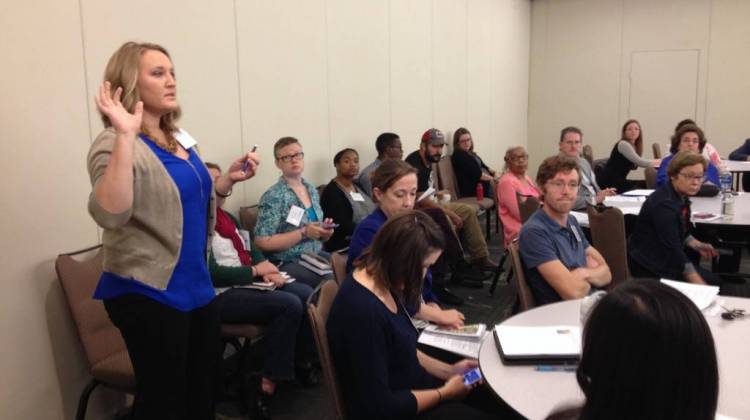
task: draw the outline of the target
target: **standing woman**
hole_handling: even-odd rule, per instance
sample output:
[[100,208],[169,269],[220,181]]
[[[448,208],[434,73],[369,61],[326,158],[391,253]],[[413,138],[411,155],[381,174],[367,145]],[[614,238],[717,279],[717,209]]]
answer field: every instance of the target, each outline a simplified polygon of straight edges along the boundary
[[195,141],[175,124],[181,112],[176,97],[175,71],[168,52],[159,45],[127,42],[110,59],[96,101],[106,128],[93,143],[88,154],[88,168],[93,188],[89,201],[89,212],[103,231],[103,272],[93,298],[102,299],[109,316],[122,333],[135,371],[137,392],[133,413],[134,419],[212,419],[214,398],[221,356],[219,322],[214,300],[214,293],[207,265],[207,253],[215,222],[215,195],[225,197],[231,194],[233,184],[253,176],[259,161],[255,154],[249,153],[232,163],[227,174],[214,183],[194,147]]
[[487,166],[477,154],[473,151],[473,139],[471,134],[468,129],[461,127],[454,132],[453,143],[454,150],[451,158],[459,190],[460,197],[476,197],[476,192],[477,184],[481,183],[486,197],[492,197],[492,188],[491,184],[494,179],[496,172]]
[[333,160],[337,175],[323,190],[321,196],[321,206],[326,217],[333,219],[338,225],[330,239],[324,243],[324,248],[329,252],[348,247],[352,235],[357,224],[375,209],[375,205],[367,193],[354,182],[359,172],[359,157],[356,150],[348,148],[340,151],[335,155]]
[[497,189],[498,205],[498,215],[502,221],[505,247],[514,239],[518,236],[522,224],[520,213],[519,204],[516,193],[523,197],[539,197],[540,193],[533,181],[527,174],[528,164],[528,155],[522,146],[508,148],[504,158],[506,171],[501,177],[498,183]]
[[655,159],[651,160],[642,158],[643,147],[642,132],[640,124],[637,120],[631,119],[626,122],[622,128],[621,138],[615,145],[606,164],[598,176],[597,181],[602,188],[614,188],[620,193],[628,191],[634,188],[633,182],[627,180],[628,173],[638,167],[658,167],[661,161],[660,159]]
[[[323,213],[316,188],[303,178],[304,166],[304,153],[301,145],[297,139],[292,137],[283,137],[276,142],[273,149],[277,167],[281,170],[282,174],[277,183],[270,187],[262,196],[259,203],[259,211],[255,234],[255,245],[262,250],[267,258],[282,271],[314,288],[324,279],[331,276],[321,276],[299,264],[302,253],[321,254],[322,243],[330,239],[334,232],[331,219],[323,219]],[[329,256],[324,252],[320,255],[327,260]]]

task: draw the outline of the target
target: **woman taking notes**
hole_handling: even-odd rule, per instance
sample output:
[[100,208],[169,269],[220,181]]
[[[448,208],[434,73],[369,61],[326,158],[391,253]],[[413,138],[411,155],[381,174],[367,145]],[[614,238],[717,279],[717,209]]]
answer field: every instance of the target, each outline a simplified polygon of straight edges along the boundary
[[175,69],[167,51],[159,45],[127,42],[110,59],[96,101],[106,128],[93,143],[88,154],[88,168],[93,188],[89,201],[89,212],[103,231],[102,238],[104,258],[103,273],[93,297],[103,300],[109,316],[122,333],[135,371],[137,391],[133,412],[135,419],[213,419],[213,401],[221,355],[219,320],[213,299],[214,293],[207,265],[207,253],[215,222],[215,196],[230,196],[233,184],[254,176],[259,160],[252,152],[231,163],[226,175],[213,182],[195,147],[195,141],[175,124],[181,112],[176,97]]

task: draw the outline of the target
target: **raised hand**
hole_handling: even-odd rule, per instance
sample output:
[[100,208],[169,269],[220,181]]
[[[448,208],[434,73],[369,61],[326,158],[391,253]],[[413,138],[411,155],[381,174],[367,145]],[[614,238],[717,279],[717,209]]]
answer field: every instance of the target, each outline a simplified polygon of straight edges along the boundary
[[233,182],[239,182],[244,181],[252,177],[256,174],[257,168],[260,163],[260,159],[257,153],[253,152],[248,152],[240,158],[232,162],[227,172],[229,179]]
[[121,102],[122,88],[118,87],[112,95],[110,82],[106,81],[99,87],[99,91],[95,98],[96,105],[100,112],[106,116],[114,128],[119,133],[136,134],[140,131],[141,127],[143,111],[143,102],[139,101],[135,106],[133,114],[125,108]]

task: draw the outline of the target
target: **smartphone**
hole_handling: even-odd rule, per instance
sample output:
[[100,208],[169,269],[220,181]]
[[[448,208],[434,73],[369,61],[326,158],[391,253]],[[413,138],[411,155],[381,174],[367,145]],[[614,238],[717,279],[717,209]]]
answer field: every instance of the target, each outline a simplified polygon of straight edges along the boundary
[[339,227],[339,224],[333,223],[325,223],[321,222],[321,227],[325,229],[330,229]]
[[468,386],[472,385],[476,383],[482,379],[482,375],[480,370],[478,367],[469,371],[464,374],[464,384]]

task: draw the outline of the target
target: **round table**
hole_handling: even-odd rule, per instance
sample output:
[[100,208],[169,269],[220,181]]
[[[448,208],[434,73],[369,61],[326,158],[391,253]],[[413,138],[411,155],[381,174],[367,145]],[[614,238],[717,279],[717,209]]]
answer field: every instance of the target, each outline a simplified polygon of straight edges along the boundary
[[[479,364],[486,382],[496,394],[523,416],[532,419],[543,419],[556,408],[571,405],[580,405],[583,401],[583,395],[578,386],[574,372],[555,371],[551,372],[537,372],[534,366],[507,366],[502,363],[492,334],[488,334],[480,347]],[[716,344],[719,367],[720,385],[718,412],[724,415],[743,419],[750,418],[750,399],[747,394],[750,389],[750,365],[748,361],[750,337],[750,318],[727,321],[718,316],[706,316]],[[518,314],[504,321],[502,325],[521,326],[580,325],[580,300],[570,300],[542,306]],[[726,308],[739,308],[750,311],[750,299],[718,296]]]

